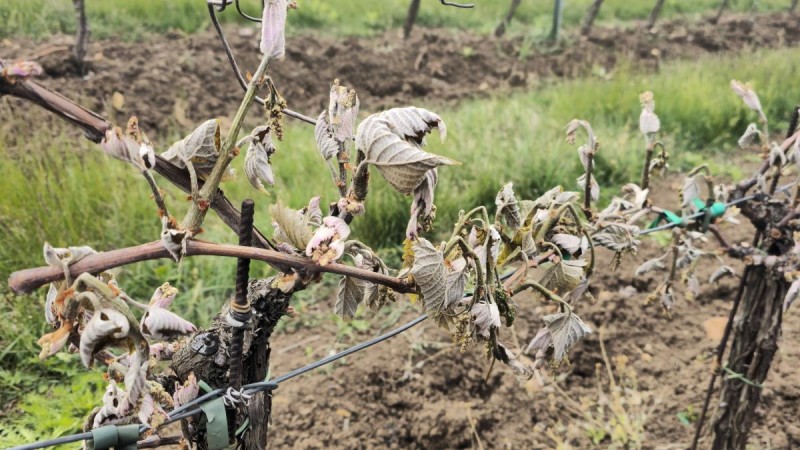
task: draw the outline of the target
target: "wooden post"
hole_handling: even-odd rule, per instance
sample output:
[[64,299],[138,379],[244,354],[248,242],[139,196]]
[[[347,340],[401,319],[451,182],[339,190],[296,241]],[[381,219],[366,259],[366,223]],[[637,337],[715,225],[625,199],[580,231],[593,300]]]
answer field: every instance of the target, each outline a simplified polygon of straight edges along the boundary
[[564,0],[554,0],[553,20],[552,25],[551,31],[549,37],[550,40],[555,42],[559,40],[561,25],[562,27],[563,16]]
[[581,28],[581,35],[585,36],[589,35],[594,22],[604,0],[594,0],[587,13],[584,19],[583,24]]
[[781,331],[783,301],[788,288],[788,283],[785,279],[782,272],[768,268],[764,265],[758,265],[747,271],[745,287],[741,307],[733,325],[733,340],[727,364],[723,369],[723,381],[718,411],[714,423],[714,440],[711,448],[718,450],[745,450],[748,437],[762,393],[762,386],[765,381],[778,346],[777,342]]
[[85,0],[73,0],[73,4],[75,8],[77,16],[77,32],[75,44],[73,50],[73,60],[80,74],[83,75],[86,73],[85,58],[89,34],[90,33],[85,12]]
[[512,0],[508,11],[506,15],[502,21],[498,25],[495,30],[495,36],[500,37],[504,35],[506,28],[510,23],[517,9],[521,2],[521,0]]
[[724,10],[728,7],[729,1],[730,0],[722,0],[715,16],[712,20],[711,22],[715,24],[718,23],[721,18],[722,15]]
[[409,8],[404,26],[404,39],[408,39],[412,30],[417,17],[420,5],[421,0],[411,0]]
[[647,25],[647,29],[649,30],[653,28],[660,14],[664,4],[665,0],[657,0],[648,18]]

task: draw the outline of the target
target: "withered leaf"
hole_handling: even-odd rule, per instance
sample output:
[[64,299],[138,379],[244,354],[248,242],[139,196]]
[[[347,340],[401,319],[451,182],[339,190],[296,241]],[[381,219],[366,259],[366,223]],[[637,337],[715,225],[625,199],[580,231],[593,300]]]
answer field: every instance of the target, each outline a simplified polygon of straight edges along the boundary
[[305,249],[311,240],[313,235],[312,231],[307,225],[303,216],[293,209],[285,207],[281,203],[277,203],[270,206],[269,210],[274,224],[276,227],[274,237],[276,241],[288,243],[298,249]]
[[199,174],[209,174],[219,155],[221,144],[220,129],[219,122],[215,119],[211,119],[204,122],[184,138],[176,142],[165,152],[161,156],[177,166],[181,168],[186,168],[186,162],[190,161]]
[[334,313],[345,319],[350,319],[354,318],[358,307],[364,296],[364,291],[362,283],[358,279],[345,276],[340,280],[337,295],[337,300],[334,307]]
[[[447,158],[426,152],[420,148],[423,136],[432,130],[432,125],[419,114],[398,111],[406,108],[396,108],[385,112],[371,115],[359,125],[356,135],[356,146],[365,156],[364,163],[375,165],[390,185],[400,193],[411,194],[420,184],[428,171],[438,166],[455,164],[455,162]],[[434,126],[438,126],[442,135],[443,125],[439,126],[438,122],[433,122]],[[434,116],[438,119],[436,115],[425,110],[421,110]]]
[[509,182],[503,187],[497,195],[495,201],[497,208],[497,214],[503,218],[506,224],[512,231],[516,231],[522,224],[522,219],[520,213],[519,203],[513,191],[513,183]]
[[597,245],[605,247],[616,252],[635,251],[640,243],[635,237],[638,232],[638,227],[622,224],[612,223],[600,229],[591,236],[593,242]]
[[800,279],[793,281],[784,298],[783,311],[786,312],[796,299],[800,293]]
[[554,353],[554,360],[559,361],[565,357],[569,349],[576,343],[581,340],[587,335],[591,333],[591,329],[575,314],[570,311],[544,316],[543,318],[551,337]]
[[85,326],[80,339],[80,357],[85,367],[91,367],[94,355],[105,346],[128,336],[130,329],[130,324],[127,318],[120,312],[110,308],[106,308],[94,312],[91,318]]
[[656,258],[646,261],[636,268],[634,273],[637,277],[645,274],[652,271],[660,270],[664,270],[666,267],[662,261],[666,256],[666,254],[658,258]]
[[546,288],[557,293],[564,293],[576,288],[584,277],[584,268],[587,264],[587,260],[577,259],[572,260],[561,260],[560,262],[552,264],[547,270],[541,278],[540,283]]
[[437,313],[443,309],[445,302],[448,298],[447,294],[446,273],[442,252],[434,247],[430,242],[423,238],[419,238],[413,243],[414,259],[413,265],[410,272],[420,289],[420,294],[424,302],[424,307],[427,312]]
[[452,262],[446,276],[447,299],[443,309],[447,309],[452,307],[462,300],[465,290],[468,277],[467,264],[466,260],[462,256]]
[[735,272],[733,268],[727,265],[723,265],[718,268],[712,274],[709,279],[709,283],[715,283],[721,279],[727,276],[735,276]]
[[315,137],[318,151],[325,161],[329,160],[337,155],[339,151],[339,145],[332,133],[328,119],[328,115],[327,111],[323,111],[317,119],[315,127]]

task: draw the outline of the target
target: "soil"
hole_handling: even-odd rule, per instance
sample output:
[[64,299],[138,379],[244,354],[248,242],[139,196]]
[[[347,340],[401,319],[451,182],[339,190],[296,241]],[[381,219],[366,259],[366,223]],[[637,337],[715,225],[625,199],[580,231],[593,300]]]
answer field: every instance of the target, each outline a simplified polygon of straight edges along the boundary
[[[712,368],[715,341],[703,327],[706,320],[728,316],[736,279],[704,286],[702,294],[692,302],[680,297],[670,318],[664,317],[658,305],[644,302],[662,275],[636,279],[631,275],[638,264],[664,252],[654,240],[644,239],[638,256],[626,258],[617,272],[608,271],[612,255],[600,251],[600,270],[590,286],[597,302],[582,304],[577,311],[594,332],[570,353],[571,364],[556,371],[546,370],[531,381],[520,381],[505,367],[496,366],[486,380],[489,365],[481,349],[471,348],[462,353],[450,343],[449,335],[427,322],[378,346],[284,384],[275,393],[270,442],[272,448],[555,448],[561,441],[580,449],[591,447],[590,434],[597,436],[599,449],[611,446],[611,438],[598,433],[598,427],[621,434],[626,428],[607,412],[612,398],[601,342],[605,347],[616,381],[627,388],[622,393],[629,416],[644,421],[644,448],[688,448],[695,427],[680,422],[698,413]],[[393,32],[371,38],[296,37],[289,39],[286,59],[273,65],[274,80],[293,108],[314,117],[326,104],[329,84],[335,77],[358,89],[362,107],[371,110],[404,104],[416,98],[439,102],[529,87],[549,77],[579,77],[600,68],[610,71],[622,60],[632,60],[640,67],[656,70],[660,60],[749,48],[795,46],[800,42],[800,20],[786,14],[762,16],[730,16],[717,25],[679,21],[661,23],[653,32],[636,29],[595,29],[589,38],[576,39],[558,48],[536,48],[522,57],[523,38],[500,40],[450,31],[418,29],[406,44]],[[209,116],[232,116],[241,96],[214,34],[205,32],[189,36],[169,35],[134,44],[117,41],[93,42],[89,50],[91,74],[81,79],[68,62],[70,37],[55,37],[45,42],[3,41],[1,57],[11,58],[37,56],[46,71],[42,83],[82,100],[89,107],[109,115],[114,91],[124,94],[123,114],[138,114],[145,129],[164,132],[176,125],[186,127]],[[333,301],[321,301],[309,307],[273,340],[272,374],[282,374],[419,316],[418,308],[402,298],[391,314],[381,314],[370,329],[347,336],[330,318]],[[800,446],[800,346],[800,315],[791,309],[785,318],[781,347],[766,385],[751,442],[754,448],[787,448]],[[541,326],[541,316],[552,312],[552,307],[529,295],[518,298],[521,312],[514,330],[523,346]],[[228,37],[243,67],[254,67],[256,38],[252,29],[229,29]],[[725,229],[728,239],[737,242],[751,238],[753,231],[744,225]],[[661,206],[675,206],[676,194],[653,200]],[[716,267],[702,267],[699,279],[706,279]],[[674,192],[663,180],[661,192]],[[501,339],[514,342],[509,332]]]
[[[326,107],[330,83],[336,78],[357,89],[363,109],[372,111],[416,101],[441,102],[534,86],[544,79],[555,77],[575,77],[611,70],[622,60],[646,70],[657,70],[661,60],[696,57],[715,52],[795,46],[800,42],[800,20],[788,14],[726,16],[719,25],[681,20],[660,23],[653,31],[640,28],[595,28],[589,38],[570,38],[559,46],[536,45],[520,37],[499,40],[450,30],[416,29],[411,39],[404,43],[397,30],[369,38],[340,38],[305,35],[288,38],[286,58],[271,65],[270,72],[283,96],[290,100],[289,107],[314,118]],[[117,118],[121,121],[135,113],[147,132],[170,130],[177,125],[184,129],[213,116],[232,117],[243,95],[237,86],[215,33],[209,30],[193,35],[167,34],[137,43],[114,40],[91,42],[88,51],[90,74],[79,78],[70,60],[72,36],[56,36],[43,42],[4,40],[0,49],[0,58],[37,59],[45,68],[44,84],[73,96],[81,97],[87,107],[110,116],[113,92],[123,93],[126,102]],[[227,28],[227,36],[243,70],[256,68],[258,34],[254,28]]]

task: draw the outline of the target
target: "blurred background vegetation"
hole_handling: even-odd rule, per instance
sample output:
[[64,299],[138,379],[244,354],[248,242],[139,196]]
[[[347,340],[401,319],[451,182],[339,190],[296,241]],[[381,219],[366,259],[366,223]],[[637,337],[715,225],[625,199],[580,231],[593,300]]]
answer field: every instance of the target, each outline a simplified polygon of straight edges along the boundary
[[[619,185],[639,179],[644,143],[638,131],[639,92],[654,91],[664,140],[673,157],[673,169],[689,168],[716,156],[714,170],[735,178],[743,174],[730,162],[738,136],[755,117],[729,90],[730,78],[753,82],[774,130],[785,130],[788,115],[800,95],[800,84],[795,82],[800,64],[795,50],[785,49],[664,64],[658,74],[644,73],[623,65],[605,76],[569,81],[550,80],[534,90],[477,100],[468,100],[436,109],[448,125],[449,139],[443,145],[434,134],[429,140],[430,150],[463,162],[461,166],[442,168],[436,193],[437,217],[435,233],[446,233],[460,209],[480,204],[491,205],[500,186],[511,180],[519,197],[530,198],[559,183],[572,190],[580,168],[575,147],[564,143],[564,125],[574,117],[590,120],[601,141],[596,170],[606,199],[617,193]],[[13,270],[42,265],[41,246],[45,240],[56,246],[89,245],[101,251],[154,240],[160,227],[146,185],[132,168],[106,156],[67,125],[58,121],[21,133],[11,114],[0,121],[0,225],[3,231],[0,264],[0,406],[0,440],[3,444],[28,441],[75,431],[88,410],[95,405],[104,384],[100,373],[83,371],[75,356],[64,353],[40,362],[36,340],[47,331],[42,312],[44,294],[12,296],[4,282]],[[122,269],[118,275],[127,291],[135,297],[148,298],[153,288],[168,280],[182,291],[176,306],[198,324],[206,323],[232,289],[233,260],[218,258],[190,258],[177,265],[167,260],[139,264]],[[207,27],[205,8],[196,0],[172,0],[164,4],[147,0],[91,1],[86,2],[93,38],[139,39],[151,33],[200,31]],[[313,131],[292,121],[273,161],[277,181],[270,197],[257,197],[256,224],[269,233],[268,204],[277,200],[299,209],[314,195],[323,195],[323,204],[337,198],[327,171],[315,150]],[[292,33],[312,32],[339,35],[364,35],[399,27],[405,16],[408,1],[349,0],[345,1],[300,0],[301,10],[290,16]],[[380,177],[374,175],[366,215],[355,222],[354,234],[396,262],[407,219],[410,199],[392,191]],[[53,33],[73,33],[74,17],[71,1],[13,0],[0,3],[0,38],[43,38]],[[474,0],[483,7],[481,14],[464,14],[431,1],[423,3],[417,25],[490,33],[508,7],[505,1]],[[606,0],[599,21],[625,26],[648,15],[652,2]],[[549,29],[551,11],[548,2],[524,0],[509,33]],[[667,1],[663,17],[709,13],[719,2],[711,0]],[[202,238],[218,242],[235,242],[235,235],[210,214]],[[786,0],[731,1],[734,11],[786,9]],[[223,186],[235,204],[254,192],[242,177]],[[565,11],[566,28],[579,23],[590,0],[574,0]],[[179,218],[185,195],[168,188],[168,203]],[[324,287],[298,295],[300,305],[325,295]],[[268,275],[267,265],[254,264],[252,276]],[[70,409],[53,415],[53,400]],[[244,1],[249,11],[257,11],[256,1]],[[241,173],[241,157],[233,164]]]

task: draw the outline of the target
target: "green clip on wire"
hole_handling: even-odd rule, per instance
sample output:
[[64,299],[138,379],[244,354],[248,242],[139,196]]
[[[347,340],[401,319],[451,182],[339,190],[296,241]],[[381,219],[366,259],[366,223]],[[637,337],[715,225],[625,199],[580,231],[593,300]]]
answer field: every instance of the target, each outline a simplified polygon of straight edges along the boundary
[[139,425],[133,424],[123,426],[109,425],[92,430],[92,438],[94,450],[105,450],[113,447],[115,450],[136,450],[139,437]]
[[[715,202],[708,208],[705,202],[699,198],[695,198],[692,202],[698,213],[710,213],[710,218],[707,214],[708,219],[714,219],[722,216],[726,212],[727,205],[721,202]],[[685,219],[670,211],[664,209],[658,216],[647,228],[654,228],[660,225],[662,221],[666,221],[677,226],[685,226],[686,222]]]

